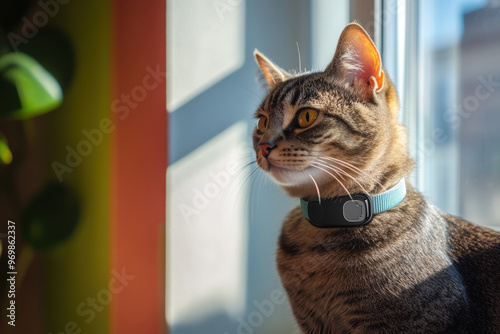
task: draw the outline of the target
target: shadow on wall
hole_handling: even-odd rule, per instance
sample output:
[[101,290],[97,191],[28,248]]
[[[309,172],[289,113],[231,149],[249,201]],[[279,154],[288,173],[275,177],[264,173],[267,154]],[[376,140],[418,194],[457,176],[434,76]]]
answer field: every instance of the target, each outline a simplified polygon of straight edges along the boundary
[[[298,69],[297,41],[301,47],[301,59],[303,66],[309,64],[308,25],[308,4],[298,0],[281,0],[272,2],[260,0],[241,2],[245,7],[244,46],[245,61],[243,66],[174,111],[170,116],[170,163],[174,164],[237,122],[243,121],[248,124],[248,147],[251,140],[251,131],[255,125],[253,115],[264,94],[256,80],[257,69],[252,55],[255,48],[261,50],[274,59],[279,59],[283,67],[289,69]],[[298,203],[294,200],[289,198],[276,186],[265,180],[267,176],[262,175],[250,179],[250,187],[246,194],[240,195],[246,203],[248,222],[246,272],[246,301],[241,319],[223,311],[197,320],[188,320],[171,325],[171,333],[176,334],[201,333],[205,334],[260,333],[292,333],[295,329],[295,323],[287,300],[283,293],[279,299],[276,290],[282,291],[275,263],[276,244],[283,219],[289,210]],[[197,265],[186,260],[185,265]],[[274,297],[277,301],[268,303]],[[224,15],[232,15],[229,10]]]

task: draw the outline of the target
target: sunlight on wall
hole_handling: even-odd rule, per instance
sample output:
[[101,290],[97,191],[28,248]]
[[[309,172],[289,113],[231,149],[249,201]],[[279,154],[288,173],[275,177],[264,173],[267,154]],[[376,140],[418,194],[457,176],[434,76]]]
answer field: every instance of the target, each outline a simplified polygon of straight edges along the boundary
[[339,0],[335,1],[323,0],[316,0],[311,3],[311,33],[311,39],[312,65],[314,71],[323,71],[333,58],[338,39],[343,29],[349,22],[349,0]]
[[241,169],[248,160],[245,156],[246,150],[247,125],[243,121],[234,125],[167,169],[167,175],[167,314],[167,319],[170,326],[193,321],[218,313],[224,313],[234,317],[243,313],[245,301],[247,253],[246,255],[247,216],[244,204],[247,190],[242,181]]
[[167,109],[171,112],[178,108],[202,92],[242,66],[244,62],[245,24],[245,0],[211,0],[207,1],[189,0],[167,0]]

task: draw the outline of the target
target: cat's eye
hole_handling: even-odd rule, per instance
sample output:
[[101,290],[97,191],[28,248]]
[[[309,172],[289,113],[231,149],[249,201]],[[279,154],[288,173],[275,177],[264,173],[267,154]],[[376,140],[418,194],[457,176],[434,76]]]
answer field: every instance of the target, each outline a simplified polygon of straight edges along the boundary
[[266,116],[262,115],[260,116],[259,116],[257,124],[257,130],[262,133],[267,129],[268,125],[268,119]]
[[307,127],[313,124],[316,120],[318,116],[318,111],[317,111],[313,109],[307,108],[302,110],[301,110],[298,116],[297,120],[300,127],[303,128]]

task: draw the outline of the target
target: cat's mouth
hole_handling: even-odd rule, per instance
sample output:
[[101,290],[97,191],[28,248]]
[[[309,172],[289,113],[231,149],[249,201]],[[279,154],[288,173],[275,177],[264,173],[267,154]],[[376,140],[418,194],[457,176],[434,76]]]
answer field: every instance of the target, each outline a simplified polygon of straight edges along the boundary
[[313,168],[314,167],[308,166],[302,169],[296,169],[286,166],[279,165],[272,163],[268,161],[268,166],[267,170],[278,184],[288,186],[299,185],[308,181],[309,180],[308,173],[312,172]]
[[266,158],[260,155],[257,160],[259,167],[270,175],[270,176],[279,186],[292,187],[302,186],[311,182],[311,175],[317,178],[320,177],[317,172],[318,172],[306,159],[296,160],[292,162],[282,158],[270,156]]

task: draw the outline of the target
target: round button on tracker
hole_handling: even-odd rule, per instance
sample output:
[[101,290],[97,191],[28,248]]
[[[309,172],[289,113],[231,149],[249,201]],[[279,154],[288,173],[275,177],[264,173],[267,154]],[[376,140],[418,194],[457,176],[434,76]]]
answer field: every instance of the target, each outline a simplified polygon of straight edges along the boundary
[[364,202],[360,200],[349,200],[344,203],[343,208],[343,215],[346,221],[351,222],[361,222],[365,220],[367,216],[367,215]]

